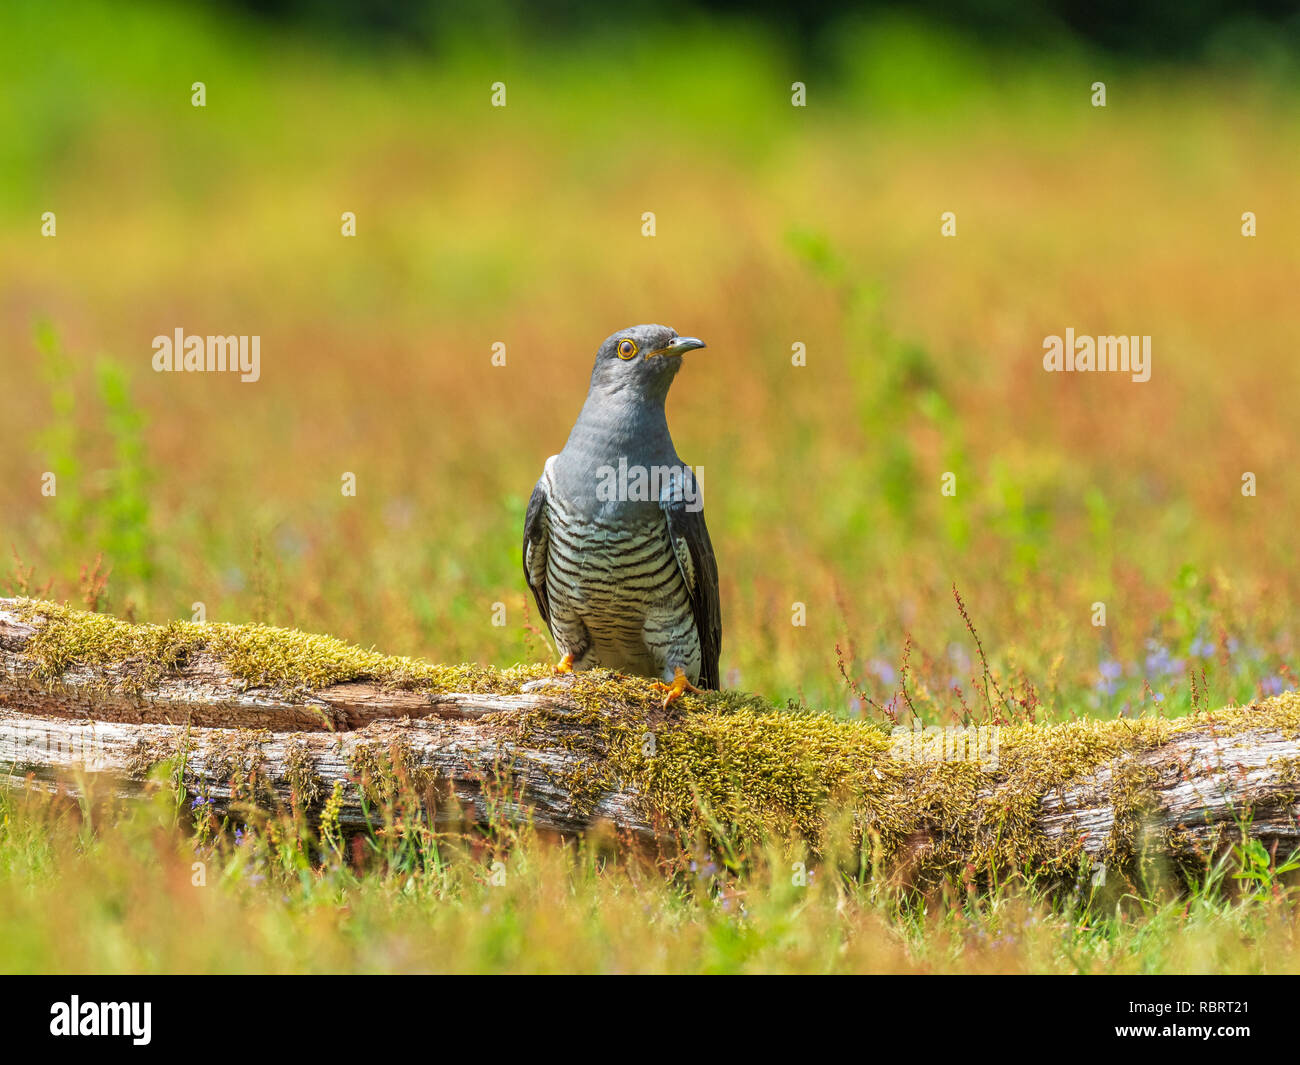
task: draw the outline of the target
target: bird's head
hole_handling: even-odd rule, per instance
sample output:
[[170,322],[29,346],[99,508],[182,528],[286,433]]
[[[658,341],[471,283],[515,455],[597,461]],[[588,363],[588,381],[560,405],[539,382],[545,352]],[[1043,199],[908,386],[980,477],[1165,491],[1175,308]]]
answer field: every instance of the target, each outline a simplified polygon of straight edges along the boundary
[[705,348],[704,342],[695,337],[679,336],[676,331],[666,326],[646,324],[620,330],[609,336],[598,349],[591,382],[592,389],[609,395],[622,394],[628,398],[663,399],[673,378],[680,368],[685,352]]

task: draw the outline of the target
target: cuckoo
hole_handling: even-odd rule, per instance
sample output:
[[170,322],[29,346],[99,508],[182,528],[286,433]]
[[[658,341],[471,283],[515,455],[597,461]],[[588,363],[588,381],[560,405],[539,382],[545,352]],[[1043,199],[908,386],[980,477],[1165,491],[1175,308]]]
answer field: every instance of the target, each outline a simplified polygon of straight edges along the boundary
[[675,450],[666,419],[665,399],[686,353],[706,346],[702,341],[659,325],[640,325],[613,333],[599,348],[584,405],[562,451],[548,459],[531,496],[525,517],[523,561],[526,580],[562,656],[557,673],[601,667],[653,679],[666,707],[688,690],[717,689],[721,630],[717,567],[702,509],[701,472],[684,465]]

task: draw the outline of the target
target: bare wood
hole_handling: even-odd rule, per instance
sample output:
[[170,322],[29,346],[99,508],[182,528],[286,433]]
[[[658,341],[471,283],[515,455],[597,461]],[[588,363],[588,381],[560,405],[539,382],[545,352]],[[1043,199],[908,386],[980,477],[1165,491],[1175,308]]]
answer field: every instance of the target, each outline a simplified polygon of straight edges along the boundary
[[146,771],[160,759],[184,752],[186,787],[191,794],[208,797],[216,813],[240,813],[252,800],[261,806],[303,807],[316,811],[338,782],[343,785],[339,822],[344,828],[359,828],[378,818],[376,793],[366,794],[357,765],[386,760],[429,775],[440,801],[434,804],[435,822],[489,820],[488,801],[502,802],[498,784],[506,787],[507,814],[514,794],[519,798],[515,815],[523,819],[526,805],[536,827],[570,834],[603,819],[638,836],[653,835],[649,823],[636,812],[634,796],[612,791],[579,816],[562,781],[576,770],[579,757],[562,750],[531,750],[489,736],[472,721],[442,718],[376,722],[350,732],[275,732],[36,717],[0,710],[0,783],[67,789],[75,793],[86,785],[84,775],[109,777],[122,794],[136,794],[144,790]]

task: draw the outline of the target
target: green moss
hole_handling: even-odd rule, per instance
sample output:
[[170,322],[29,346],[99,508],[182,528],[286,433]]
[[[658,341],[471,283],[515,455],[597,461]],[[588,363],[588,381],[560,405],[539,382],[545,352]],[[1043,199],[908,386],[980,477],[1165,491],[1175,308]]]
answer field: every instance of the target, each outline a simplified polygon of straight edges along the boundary
[[269,730],[240,729],[221,734],[212,743],[212,770],[215,778],[229,787],[229,794],[234,799],[253,802],[272,793],[264,772],[265,756],[263,745],[271,737]]
[[166,756],[142,737],[135,744],[131,752],[128,762],[128,774],[131,778],[139,780],[147,779],[155,765],[164,760]]
[[410,744],[404,739],[399,738],[386,742],[357,743],[347,762],[351,774],[358,779],[360,788],[371,803],[392,805],[404,794],[417,801],[432,782],[429,772],[418,765]]
[[752,698],[725,692],[683,701],[682,712],[667,718],[597,675],[588,690],[585,674],[572,689],[582,709],[577,718],[544,710],[516,717],[516,741],[592,754],[592,760],[565,778],[578,813],[585,812],[609,788],[631,786],[641,795],[645,813],[691,836],[703,833],[741,848],[772,838],[798,839],[819,849],[827,826],[838,814],[850,817],[858,843],[878,866],[896,866],[906,857],[922,880],[958,879],[968,871],[984,882],[1015,872],[1064,880],[1076,877],[1083,858],[1081,843],[1069,835],[1049,837],[1038,824],[1042,796],[1060,791],[1105,767],[1113,768],[1100,800],[1114,808],[1113,828],[1099,850],[1109,868],[1149,882],[1162,871],[1146,856],[1157,854],[1200,860],[1186,834],[1175,827],[1156,840],[1148,835],[1158,773],[1133,759],[1186,732],[1209,730],[1223,736],[1258,727],[1300,736],[1300,694],[1290,693],[1252,706],[1228,708],[1179,719],[1083,720],[1051,725],[1022,725],[999,730],[998,766],[988,770],[975,761],[908,762],[898,758],[882,728],[820,714],[781,711]]
[[37,679],[54,682],[73,664],[113,668],[121,674],[120,685],[127,690],[142,691],[200,652],[216,656],[232,676],[246,684],[292,692],[318,689],[346,681],[367,680],[390,686],[430,692],[517,692],[522,682],[546,675],[546,667],[538,666],[502,670],[471,665],[442,666],[357,648],[333,637],[268,626],[174,621],[165,625],[131,624],[108,615],[94,614],[39,600],[20,600],[18,612],[25,620],[38,622],[38,631],[25,647],[24,656],[34,664]]
[[316,770],[316,764],[309,745],[304,740],[292,740],[286,745],[285,764],[285,774],[294,801],[304,808],[314,807],[324,796],[324,782]]
[[179,772],[179,763],[192,749],[192,743],[186,731],[178,740],[159,739],[155,740],[138,739],[133,748],[128,763],[127,773],[132,779],[147,780],[159,766],[170,765]]

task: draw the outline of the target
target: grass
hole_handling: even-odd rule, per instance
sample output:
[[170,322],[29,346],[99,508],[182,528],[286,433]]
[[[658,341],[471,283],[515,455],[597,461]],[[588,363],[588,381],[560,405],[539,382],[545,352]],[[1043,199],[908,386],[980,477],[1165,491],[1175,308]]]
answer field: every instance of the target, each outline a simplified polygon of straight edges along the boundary
[[[1064,56],[1054,76],[1018,57],[1024,83],[991,77],[949,86],[937,74],[951,41],[873,108],[851,89],[853,71],[888,67],[892,29],[861,30],[861,54],[805,113],[787,106],[772,49],[695,30],[676,45],[690,82],[647,83],[631,54],[627,87],[595,100],[580,93],[599,44],[539,79],[536,56],[508,55],[517,85],[509,107],[491,114],[475,68],[396,55],[384,67],[172,12],[75,34],[55,67],[23,60],[6,69],[6,98],[41,99],[59,118],[0,112],[0,139],[14,156],[0,210],[5,275],[18,279],[0,323],[10,447],[0,457],[0,534],[53,596],[80,598],[79,575],[101,552],[111,576],[104,605],[146,621],[191,616],[297,626],[436,660],[505,663],[546,655],[518,565],[523,506],[545,458],[560,447],[581,401],[595,344],[622,323],[661,318],[711,343],[679,379],[669,410],[680,451],[706,470],[707,511],[721,563],[725,635],[722,667],[729,684],[852,712],[833,652],[839,643],[855,677],[883,696],[909,633],[928,714],[948,715],[975,653],[947,593],[956,580],[1003,673],[1026,671],[1053,715],[1191,707],[1190,674],[1205,669],[1211,702],[1247,701],[1293,683],[1295,574],[1285,544],[1300,490],[1289,475],[1296,371],[1281,305],[1300,242],[1287,203],[1292,99],[1221,73],[1126,71],[1105,111],[1087,105],[1088,56]],[[1154,377],[1147,385],[1041,372],[1041,337],[1065,329],[1152,333]],[[263,335],[262,381],[152,373],[150,339],[175,328]],[[664,180],[630,148],[633,128],[694,161]],[[194,67],[209,72],[209,107],[188,106]],[[31,218],[64,204],[58,237],[42,238]],[[1240,237],[1238,215],[1249,207],[1267,221],[1257,239]],[[359,211],[359,236],[339,236],[341,211]],[[943,209],[958,212],[958,237],[938,236]],[[645,209],[658,211],[659,236],[639,236]],[[14,50],[41,26],[16,20]],[[1242,471],[1258,475],[1258,496],[1241,496]],[[58,474],[57,496],[39,494],[44,470]],[[808,366],[791,367],[792,343],[806,344]],[[942,473],[957,473],[957,496],[941,495]],[[507,343],[507,366],[491,365],[494,342]],[[58,338],[33,344],[34,318]],[[345,472],[357,475],[356,497],[339,492]],[[146,44],[159,63],[128,62]]]
[[705,852],[670,862],[615,853],[607,839],[561,844],[503,824],[487,834],[433,831],[416,820],[399,821],[353,845],[309,834],[288,819],[213,827],[196,811],[197,830],[179,826],[169,790],[159,787],[154,800],[122,808],[10,791],[0,796],[0,971],[11,972],[795,972],[1033,972],[1037,973],[1296,972],[1298,959],[1295,896],[1269,861],[1238,846],[1183,895],[1129,895],[1103,904],[1084,892],[1053,898],[1020,881],[986,893],[954,887],[923,896],[837,872],[835,863],[815,864],[773,848],[756,854],[742,879]]
[[[104,867],[116,864],[147,907],[217,908],[216,924],[281,906],[271,922],[305,922],[323,938],[318,958],[250,940],[212,965],[293,970],[361,966],[350,922],[336,924],[326,906],[366,911],[361,937],[394,938],[388,920],[402,922],[394,968],[513,969],[510,953],[494,954],[462,926],[481,922],[487,940],[538,922],[558,936],[555,944],[538,950],[531,931],[520,930],[519,965],[536,968],[743,971],[771,966],[780,942],[797,941],[795,970],[836,971],[843,967],[970,971],[992,944],[1008,967],[1088,972],[1093,954],[1123,946],[1156,971],[1186,962],[1140,947],[1150,925],[1182,918],[1187,935],[1214,940],[1211,913],[1238,930],[1248,954],[1233,964],[1286,967],[1286,957],[1264,958],[1254,928],[1274,928],[1292,906],[1296,862],[1229,828],[1216,849],[1190,847],[1178,832],[1165,832],[1157,859],[1145,850],[1143,781],[1118,773],[1110,795],[1118,815],[1098,866],[1067,841],[1046,836],[1034,823],[1038,799],[1123,756],[1157,748],[1180,734],[1209,727],[1220,740],[1246,728],[1300,734],[1300,695],[1289,693],[1253,706],[1171,718],[1014,725],[1001,729],[996,766],[938,762],[907,785],[885,729],[819,712],[792,712],[731,691],[688,698],[673,721],[650,722],[656,703],[645,684],[587,674],[572,689],[598,749],[598,772],[565,782],[579,806],[622,781],[642,795],[649,814],[679,827],[686,845],[653,856],[597,829],[578,842],[542,838],[507,815],[514,801],[490,802],[488,823],[451,830],[434,818],[436,800],[395,749],[350,761],[352,777],[325,796],[309,759],[294,767],[291,809],[269,810],[250,805],[255,750],[239,748],[224,775],[197,791],[177,755],[160,750],[140,765],[153,799],[125,808],[103,797],[103,782],[77,781],[89,797],[77,803],[15,788],[0,803],[6,821],[0,848],[18,885],[63,897],[62,878],[89,878],[101,908]],[[244,682],[295,691],[358,678],[420,691],[456,688],[511,692],[547,668],[474,672],[362,652],[330,638],[259,626],[209,624],[131,625],[109,617],[26,600],[18,611],[39,626],[26,651],[47,684],[73,664],[113,665],[127,684],[144,684],[199,650],[217,656]],[[602,940],[575,962],[558,943],[582,921],[622,923],[630,900],[640,906],[644,936],[669,926],[697,946],[698,957],[649,953],[632,963]],[[353,787],[368,799],[372,827],[347,839],[338,831],[337,804]],[[540,710],[508,723],[517,744],[552,750],[559,742]],[[180,945],[137,929],[164,970],[196,964]],[[210,803],[214,787],[231,789],[232,812],[218,818]],[[170,865],[171,897],[160,904],[154,870]],[[943,825],[932,847],[916,853],[912,841]],[[890,946],[856,944],[863,935],[882,936]],[[112,940],[126,934],[106,925],[94,934]],[[642,748],[648,730],[657,738],[652,757]]]
[[[185,635],[199,621],[292,627],[430,662],[464,663],[465,680],[552,656],[519,571],[523,509],[546,456],[559,449],[580,405],[596,343],[620,325],[661,320],[710,343],[679,377],[668,412],[683,459],[705,469],[706,510],[722,574],[724,685],[852,719],[964,723],[993,711],[1014,724],[1175,717],[1294,690],[1300,577],[1291,546],[1300,497],[1291,302],[1300,238],[1293,191],[1300,116],[1290,73],[1129,66],[1070,45],[1043,57],[999,52],[898,19],[838,26],[813,68],[761,32],[723,20],[647,28],[634,42],[579,35],[563,45],[465,38],[436,56],[368,50],[176,7],[75,0],[50,24],[43,6],[23,0],[7,9],[0,77],[0,424],[0,540],[12,561],[0,591],[70,601]],[[472,848],[411,888],[391,867],[312,861],[287,880],[224,842],[203,893],[185,886],[192,827],[157,835],[140,812],[94,818],[5,798],[3,967],[74,968],[78,942],[91,968],[473,967],[1155,970],[1207,967],[1277,971],[1294,955],[1290,894],[1257,901],[1214,890],[1132,903],[1121,913],[1062,912],[1023,893],[909,902],[827,876],[796,898],[775,873],[747,884],[748,923],[719,908],[717,888],[526,839],[510,851],[508,893],[489,888]],[[1150,382],[1041,372],[1042,338],[1066,330],[1153,336]],[[151,372],[151,338],[176,329],[262,336],[262,380]],[[489,85],[506,80],[510,106],[490,109]],[[808,83],[809,107],[789,107],[791,81]],[[1106,109],[1088,103],[1096,79],[1109,83]],[[208,107],[189,106],[193,81],[207,83]],[[340,236],[341,212],[357,212],[357,237]],[[957,237],[940,237],[941,212],[957,213]],[[186,946],[196,913],[215,930]],[[642,212],[656,212],[658,236],[640,236]],[[1259,236],[1240,235],[1245,210],[1258,214]],[[39,235],[44,211],[56,212],[57,237]],[[661,76],[668,49],[682,76]]]

